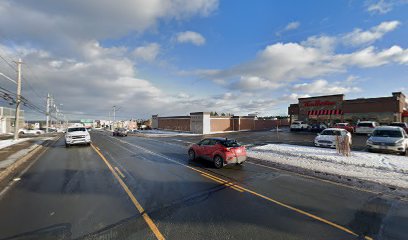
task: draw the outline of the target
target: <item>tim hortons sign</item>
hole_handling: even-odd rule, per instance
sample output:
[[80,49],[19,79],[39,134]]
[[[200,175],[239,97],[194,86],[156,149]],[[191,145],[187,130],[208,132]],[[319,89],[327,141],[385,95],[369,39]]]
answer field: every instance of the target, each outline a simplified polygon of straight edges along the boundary
[[314,101],[308,101],[304,102],[304,106],[307,107],[324,106],[329,106],[336,105],[336,102],[330,101],[324,101],[316,100]]

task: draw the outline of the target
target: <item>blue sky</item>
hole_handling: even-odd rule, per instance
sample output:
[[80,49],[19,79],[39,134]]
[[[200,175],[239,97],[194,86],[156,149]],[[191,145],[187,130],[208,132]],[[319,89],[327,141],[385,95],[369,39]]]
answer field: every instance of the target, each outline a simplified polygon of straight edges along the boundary
[[[120,106],[119,118],[148,118],[151,114],[168,115],[187,114],[194,111],[208,111],[227,112],[241,115],[258,112],[262,115],[285,115],[289,103],[295,103],[299,97],[344,93],[346,98],[388,96],[394,91],[408,92],[408,44],[406,40],[408,33],[408,0],[369,0],[295,1],[171,0],[166,1],[154,0],[123,1],[117,2],[91,0],[86,2],[76,1],[20,1],[5,0],[0,3],[0,54],[10,61],[21,57],[28,69],[22,71],[30,86],[23,88],[23,94],[37,105],[44,105],[43,97],[49,91],[73,118],[106,118],[113,105]],[[5,61],[0,61],[0,71],[10,76],[15,74]],[[2,86],[13,91],[13,85],[0,78]],[[27,109],[27,117],[40,118],[39,114]],[[15,15],[23,16],[16,20]]]

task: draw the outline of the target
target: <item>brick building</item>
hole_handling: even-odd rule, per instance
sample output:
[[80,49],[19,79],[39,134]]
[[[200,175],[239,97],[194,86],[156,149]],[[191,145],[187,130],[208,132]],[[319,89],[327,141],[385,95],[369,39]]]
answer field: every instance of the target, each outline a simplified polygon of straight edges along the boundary
[[235,131],[267,130],[276,128],[278,126],[288,126],[290,122],[286,119],[278,120],[265,120],[259,119],[255,116],[210,116],[210,112],[194,112],[187,116],[182,116],[160,117],[157,115],[152,115],[152,128],[157,129],[183,131],[201,134],[207,134],[220,132]]
[[288,109],[291,121],[296,120],[300,120],[310,122],[323,122],[327,123],[342,122],[347,122],[356,123],[357,121],[370,120],[376,121],[380,123],[387,124],[393,122],[408,121],[408,113],[407,109],[408,105],[404,94],[400,92],[393,92],[392,96],[375,98],[363,98],[348,100],[344,100],[344,94],[321,96],[306,98],[299,98],[297,104],[291,104]]

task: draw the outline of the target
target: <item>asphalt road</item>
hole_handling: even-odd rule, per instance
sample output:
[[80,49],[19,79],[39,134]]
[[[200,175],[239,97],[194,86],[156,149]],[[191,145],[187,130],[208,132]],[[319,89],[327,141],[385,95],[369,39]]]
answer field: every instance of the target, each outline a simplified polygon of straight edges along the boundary
[[0,194],[0,239],[155,239],[163,237],[167,239],[365,239],[408,239],[408,202],[327,182],[258,165],[248,162],[242,166],[231,166],[221,169],[214,169],[209,162],[201,161],[188,162],[186,154],[187,147],[184,140],[163,138],[113,137],[105,132],[92,132],[93,147],[77,146],[65,148],[62,138],[47,151],[5,192]]

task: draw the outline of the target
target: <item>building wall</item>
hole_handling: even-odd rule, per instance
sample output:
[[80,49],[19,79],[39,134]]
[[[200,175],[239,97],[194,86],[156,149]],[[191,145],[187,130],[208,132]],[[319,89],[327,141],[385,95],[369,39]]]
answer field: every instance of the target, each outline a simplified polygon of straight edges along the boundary
[[398,109],[399,103],[392,97],[387,97],[383,98],[379,98],[363,99],[348,100],[344,101],[343,106],[343,108],[345,113],[372,113],[391,112],[395,112],[399,111],[399,107]]
[[225,118],[215,118],[211,117],[210,119],[211,123],[211,132],[216,132],[229,131],[233,131],[233,119],[229,117]]
[[[14,133],[15,112],[15,109],[3,107],[0,107],[0,132],[1,134],[8,133]],[[25,124],[24,119],[24,112],[25,111],[21,110],[20,111],[19,117],[20,116],[18,125],[17,129],[23,128]]]
[[163,118],[159,117],[158,120],[158,128],[161,129],[167,130],[186,131],[190,131],[190,117],[182,118]]
[[244,130],[254,130],[255,128],[255,122],[254,118],[240,118],[240,122],[239,127],[241,131]]

